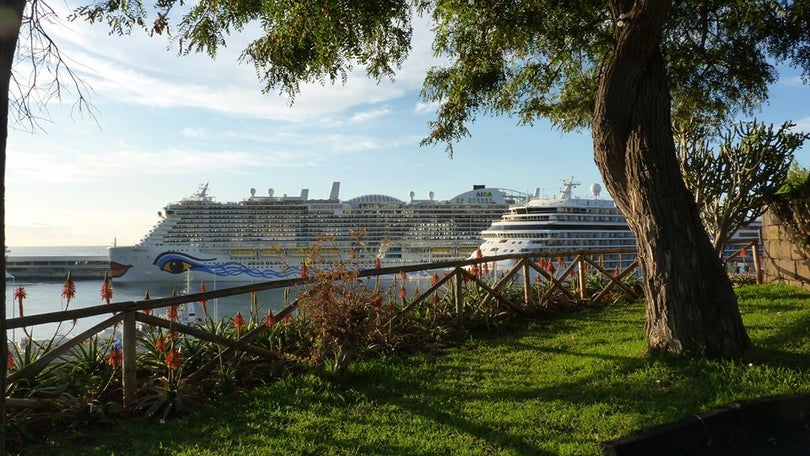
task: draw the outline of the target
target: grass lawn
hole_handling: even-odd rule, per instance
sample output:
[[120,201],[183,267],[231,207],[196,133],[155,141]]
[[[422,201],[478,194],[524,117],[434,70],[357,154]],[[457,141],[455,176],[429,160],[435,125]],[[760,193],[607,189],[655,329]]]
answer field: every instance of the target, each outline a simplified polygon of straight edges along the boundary
[[277,454],[348,455],[451,455],[601,455],[601,442],[621,437],[634,431],[685,417],[729,402],[772,395],[810,391],[810,293],[785,286],[747,286],[739,289],[741,312],[755,346],[752,356],[742,361],[652,359],[645,354],[643,305],[616,306],[554,317],[508,333],[476,336],[462,346],[439,352],[355,363],[344,380],[336,381],[311,376],[293,377],[207,405],[191,415],[163,424],[140,419],[60,435],[28,450],[36,455],[273,455]]

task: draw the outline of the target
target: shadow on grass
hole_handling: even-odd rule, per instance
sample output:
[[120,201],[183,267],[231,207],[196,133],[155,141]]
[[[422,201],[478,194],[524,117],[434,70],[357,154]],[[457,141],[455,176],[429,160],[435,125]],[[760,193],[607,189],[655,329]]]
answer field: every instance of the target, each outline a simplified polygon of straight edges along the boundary
[[[130,440],[131,428],[110,431],[77,444],[76,453],[60,448],[37,454],[179,454],[196,454],[195,449],[205,449],[208,454],[239,454],[241,448],[263,448],[267,454],[410,454],[453,453],[453,444],[472,442],[479,454],[502,453],[548,455],[557,454],[560,447],[597,446],[602,442],[662,423],[671,422],[732,400],[756,396],[759,378],[781,372],[759,374],[760,364],[786,369],[807,371],[810,366],[810,353],[786,351],[783,347],[804,346],[810,316],[800,316],[771,335],[755,340],[754,367],[741,363],[645,356],[635,348],[625,350],[577,343],[573,340],[589,333],[592,341],[609,340],[614,333],[635,334],[644,317],[635,307],[554,319],[513,334],[477,338],[475,343],[451,351],[354,364],[346,378],[331,382],[312,376],[290,378],[248,393],[221,400],[191,416],[162,425],[143,422],[142,438]],[[433,449],[424,449],[418,435],[393,438],[376,435],[386,433],[423,433],[439,441]],[[161,442],[161,448],[147,447],[141,442]],[[802,386],[810,383],[800,372]],[[560,371],[545,376],[549,368]],[[643,342],[643,329],[636,337]],[[462,435],[457,441],[447,436]]]

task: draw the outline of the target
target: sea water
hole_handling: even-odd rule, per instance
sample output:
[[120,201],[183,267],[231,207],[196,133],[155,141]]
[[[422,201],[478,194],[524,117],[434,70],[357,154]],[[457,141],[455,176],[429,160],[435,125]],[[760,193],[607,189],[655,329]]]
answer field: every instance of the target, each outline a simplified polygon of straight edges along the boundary
[[[102,280],[75,280],[76,295],[68,304],[62,296],[64,281],[35,281],[8,279],[5,285],[6,317],[11,318],[20,316],[19,302],[14,298],[17,288],[23,288],[26,296],[22,302],[22,313],[26,316],[72,309],[104,305],[105,301],[101,299]],[[151,300],[186,293],[186,286],[192,294],[200,291],[200,283],[189,283],[179,282],[175,284],[162,282],[146,283],[117,283],[113,280],[113,296],[111,302],[122,302],[143,300],[147,291]],[[69,336],[76,335],[109,317],[109,313],[101,316],[88,317],[77,320],[74,327],[73,321],[40,325],[26,329],[33,339],[49,339],[57,333]],[[106,247],[11,247],[8,256],[106,256]],[[217,321],[226,318],[232,318],[239,311],[246,319],[252,306],[250,294],[213,299],[207,303],[207,309],[210,316]],[[289,300],[289,295],[295,296],[295,291],[288,292],[285,299],[285,290],[278,289],[257,292],[255,301],[260,319],[269,311],[278,312]],[[230,282],[218,284],[214,281],[205,281],[205,289],[208,291],[247,284]],[[27,336],[21,328],[9,330],[8,338],[18,341]],[[201,305],[197,303],[194,310],[199,317],[203,313]],[[163,314],[164,310],[156,310],[156,314]]]
[[[22,313],[26,316],[72,309],[104,305],[101,295],[102,280],[75,280],[76,295],[69,304],[61,297],[65,281],[35,281],[11,279],[5,282],[6,318],[20,317],[19,303],[14,298],[17,288],[23,288],[26,296],[22,303]],[[187,283],[180,277],[176,283],[160,282],[119,283],[112,281],[113,291],[112,303],[138,301],[143,300],[148,291],[150,299],[163,298],[186,293],[200,292],[200,282]],[[110,313],[76,320],[75,327],[73,321],[40,325],[26,330],[33,339],[49,339],[55,335],[74,336],[109,317]],[[10,259],[16,256],[106,256],[106,247],[11,247],[7,254]],[[238,311],[247,319],[253,305],[250,294],[213,299],[207,303],[208,314],[216,321],[234,317]],[[258,317],[262,318],[270,311],[276,313],[292,301],[300,290],[293,288],[287,290],[276,289],[257,292],[255,301]],[[409,296],[420,289],[429,288],[430,276],[413,275],[404,283]],[[250,284],[246,283],[223,282],[219,283],[214,280],[205,280],[205,290],[210,291]],[[12,329],[8,335],[10,340],[20,341],[24,337],[28,337],[22,329]],[[380,283],[383,288],[391,285],[392,279],[382,278]],[[200,317],[203,313],[201,304],[195,303],[195,314]],[[162,315],[166,312],[157,308],[155,314]]]

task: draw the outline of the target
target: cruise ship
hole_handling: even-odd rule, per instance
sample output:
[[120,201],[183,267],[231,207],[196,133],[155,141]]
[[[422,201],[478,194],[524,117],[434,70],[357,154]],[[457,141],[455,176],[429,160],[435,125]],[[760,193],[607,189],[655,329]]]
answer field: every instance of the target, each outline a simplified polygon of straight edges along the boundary
[[[595,183],[590,187],[591,197],[580,198],[573,195],[573,189],[581,184],[570,178],[563,180],[559,195],[548,198],[540,197],[538,189],[524,204],[514,205],[498,220],[482,232],[483,243],[469,258],[514,254],[536,254],[540,256],[552,256],[558,252],[597,250],[602,251],[636,249],[636,243],[634,235],[628,226],[625,219],[612,200],[600,198],[601,186]],[[761,220],[757,219],[752,223],[737,230],[730,238],[723,253],[724,260],[738,251],[740,247],[759,239],[761,232]],[[628,253],[603,253],[596,259],[604,269],[611,271],[628,267],[636,259],[636,252]],[[745,255],[729,263],[730,270],[738,272],[740,268],[750,270],[749,259]],[[572,258],[563,258],[567,263]]]
[[251,189],[250,196],[239,202],[217,202],[209,193],[208,184],[203,185],[196,193],[164,208],[157,223],[140,242],[132,246],[113,246],[108,249],[111,275],[116,282],[159,282],[184,280],[190,274],[193,280],[250,282],[300,277],[303,264],[311,261],[315,250],[320,260],[350,262],[361,268],[458,260],[468,257],[481,243],[481,232],[513,205],[525,202],[529,198],[527,193],[479,185],[448,200],[435,200],[431,191],[426,199],[416,199],[412,191],[408,202],[390,196],[375,194],[364,195],[345,201],[339,199],[340,182],[333,182],[328,199],[310,199],[306,188],[297,196],[276,196],[271,188],[265,197],[257,195],[255,189]]
[[[482,232],[483,242],[470,258],[479,255],[483,257],[512,254],[527,254],[550,255],[563,251],[636,249],[635,237],[612,200],[600,198],[601,187],[598,183],[591,186],[591,197],[580,198],[573,195],[573,189],[581,184],[571,178],[563,180],[559,195],[552,197],[541,197],[538,189],[526,203],[512,206],[503,216]],[[604,268],[611,270],[628,266],[635,258],[635,253],[605,253],[598,258]]]

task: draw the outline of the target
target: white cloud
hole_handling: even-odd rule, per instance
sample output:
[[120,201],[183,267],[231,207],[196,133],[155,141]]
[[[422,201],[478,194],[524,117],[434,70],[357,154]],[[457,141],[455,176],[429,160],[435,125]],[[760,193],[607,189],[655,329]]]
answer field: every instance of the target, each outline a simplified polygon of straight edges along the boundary
[[340,152],[345,151],[351,152],[356,151],[376,150],[383,149],[383,145],[375,138],[358,135],[331,135],[326,138],[327,143],[332,150]]
[[[75,63],[74,68],[86,79],[98,96],[153,107],[199,108],[224,113],[231,116],[290,121],[309,121],[360,106],[399,98],[405,95],[414,96],[421,86],[425,71],[435,62],[430,45],[431,35],[428,19],[415,18],[412,54],[397,74],[395,83],[368,79],[362,68],[355,68],[345,85],[303,83],[293,106],[275,90],[263,95],[253,65],[238,64],[239,54],[249,40],[248,35],[251,31],[228,37],[228,47],[221,50],[215,61],[202,53],[179,57],[165,37],[149,37],[139,31],[126,37],[108,36],[105,24],[90,25],[78,22],[56,25],[49,30],[65,52]],[[364,120],[361,113],[354,121]]]
[[[48,27],[48,32],[60,46],[64,54],[74,62],[73,66],[90,84],[98,96],[153,107],[200,108],[238,117],[307,122],[362,105],[383,102],[414,93],[421,87],[425,71],[439,60],[432,55],[432,35],[430,18],[415,17],[411,54],[396,76],[396,82],[370,80],[359,66],[350,75],[346,85],[304,83],[292,109],[288,100],[275,90],[263,95],[253,65],[238,63],[239,55],[252,37],[259,32],[258,27],[248,27],[246,32],[227,37],[228,47],[220,49],[216,61],[201,53],[178,56],[175,44],[163,36],[149,37],[141,31],[122,37],[108,35],[108,27],[104,24],[91,25],[80,21],[55,24]],[[60,17],[66,17],[72,5],[60,4],[55,8]]]
[[27,154],[14,154],[9,156],[8,182],[30,185],[39,182],[43,184],[108,182],[140,175],[153,177],[163,175],[208,175],[214,170],[218,173],[237,173],[252,172],[257,166],[278,168],[307,166],[307,162],[322,160],[321,154],[303,151],[265,151],[261,152],[223,149],[213,150],[200,150],[173,146],[157,149],[147,149],[122,142],[117,144],[94,146],[57,152],[33,147]]
[[199,139],[208,137],[209,133],[205,129],[197,128],[185,128],[180,132],[183,136],[191,138],[197,138]]
[[389,115],[392,111],[388,108],[380,109],[355,113],[349,120],[349,123],[353,124],[357,124],[362,123]]
[[796,126],[795,129],[806,133],[810,133],[810,117],[805,117],[803,118],[795,121]]
[[784,76],[779,78],[776,84],[788,87],[800,87],[805,85],[802,80],[801,75],[797,74],[792,74],[786,77]]
[[413,112],[417,114],[432,113],[436,113],[441,103],[433,102],[426,103],[424,102],[420,102],[415,105]]

